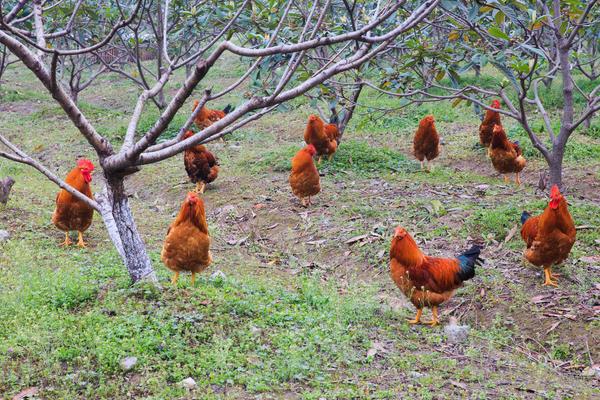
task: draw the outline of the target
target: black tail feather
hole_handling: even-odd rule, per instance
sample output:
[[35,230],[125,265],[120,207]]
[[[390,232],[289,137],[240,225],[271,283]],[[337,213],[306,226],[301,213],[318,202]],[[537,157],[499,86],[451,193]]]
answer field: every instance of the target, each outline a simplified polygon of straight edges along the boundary
[[227,114],[231,112],[235,109],[231,104],[228,104],[222,111],[226,114]]
[[531,216],[531,214],[529,212],[525,211],[523,211],[521,215],[521,224],[524,224]]
[[460,270],[458,274],[460,280],[463,281],[469,280],[475,276],[475,267],[478,265],[482,265],[484,261],[480,256],[480,253],[483,247],[478,245],[473,245],[470,249],[462,253],[457,257],[460,262]]

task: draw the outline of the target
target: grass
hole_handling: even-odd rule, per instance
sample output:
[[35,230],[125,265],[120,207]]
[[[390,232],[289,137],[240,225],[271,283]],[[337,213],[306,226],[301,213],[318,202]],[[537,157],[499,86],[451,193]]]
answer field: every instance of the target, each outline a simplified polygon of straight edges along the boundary
[[[593,309],[597,296],[597,265],[585,260],[600,250],[600,201],[597,195],[600,170],[599,141],[596,121],[589,132],[578,131],[571,137],[564,161],[570,211],[580,229],[571,256],[558,270],[563,273],[559,289],[542,288],[540,270],[522,263],[523,244],[518,231],[521,210],[541,213],[548,199],[535,188],[544,162],[513,121],[504,120],[509,136],[520,139],[528,161],[522,188],[503,184],[490,166],[483,150],[476,146],[478,120],[469,104],[431,103],[387,113],[358,111],[332,161],[321,162],[322,190],[309,210],[300,207],[287,188],[290,158],[302,147],[303,126],[312,109],[301,99],[231,134],[225,143],[210,143],[221,163],[221,174],[205,194],[214,263],[192,288],[186,275],[175,288],[168,283],[170,272],[159,262],[163,237],[189,186],[178,157],[145,167],[126,182],[135,218],[163,287],[130,284],[129,279],[97,216],[86,236],[91,246],[86,250],[58,248],[61,235],[50,222],[57,187],[27,167],[0,160],[0,176],[12,175],[17,181],[9,204],[0,210],[0,228],[10,231],[11,239],[0,244],[0,398],[10,398],[28,387],[39,387],[41,398],[207,398],[371,399],[414,398],[593,398],[599,395],[598,381],[580,374],[590,357],[600,360],[599,321]],[[388,277],[388,252],[391,235],[396,225],[405,226],[429,256],[457,255],[474,241],[484,241],[486,265],[441,308],[444,325],[452,315],[471,327],[469,338],[458,345],[449,342],[442,328],[411,327],[404,321],[415,313]],[[0,130],[61,176],[67,173],[77,155],[93,157],[85,142],[36,82],[12,68],[5,77]],[[81,108],[100,131],[116,142],[125,132],[138,90],[122,80],[103,77],[100,85],[81,95]],[[420,118],[433,113],[445,144],[430,173],[421,172],[411,153],[412,135]],[[216,92],[240,75],[242,66],[232,62],[208,77]],[[366,90],[359,101],[375,108],[396,106],[396,101]],[[151,105],[144,110],[138,130],[145,133],[159,114]],[[169,135],[176,134],[192,104],[188,104],[169,126]],[[139,358],[132,372],[123,372],[119,364],[127,355]],[[192,393],[178,383],[189,376],[199,385]],[[498,77],[485,71],[481,78],[492,86]],[[214,107],[241,101],[231,96]],[[541,129],[541,121],[533,120],[534,129]],[[210,276],[219,269],[225,278]],[[546,95],[557,96],[554,85]],[[101,188],[95,175],[94,191]]]

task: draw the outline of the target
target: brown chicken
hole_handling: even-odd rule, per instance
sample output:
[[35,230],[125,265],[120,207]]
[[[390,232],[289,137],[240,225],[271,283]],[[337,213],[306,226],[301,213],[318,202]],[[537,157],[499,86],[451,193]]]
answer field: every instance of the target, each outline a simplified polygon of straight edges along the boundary
[[567,258],[576,239],[576,231],[574,222],[568,210],[567,202],[555,184],[551,190],[549,204],[541,215],[533,217],[526,211],[522,212],[521,220],[522,224],[521,235],[526,244],[527,248],[524,253],[525,258],[533,264],[544,268],[545,280],[544,285],[558,286],[556,280],[558,275],[551,272],[552,265],[561,263]]
[[[189,148],[184,151],[184,165],[189,178],[191,182],[196,184],[196,191],[199,193],[204,193],[205,185],[212,182],[217,178],[219,170],[218,162],[212,153],[206,149],[205,145],[196,145],[196,146]],[[187,131],[182,140],[192,137],[195,133],[191,131]]]
[[475,245],[455,258],[443,258],[431,257],[424,255],[410,234],[403,227],[397,227],[391,242],[390,255],[390,263],[391,277],[398,287],[417,309],[416,317],[408,322],[412,324],[419,324],[423,307],[432,307],[432,320],[426,323],[434,326],[439,323],[438,314],[438,306],[453,296],[455,290],[461,286],[463,282],[474,277],[476,265],[480,265],[483,261],[479,256],[481,250],[480,246]]
[[[492,139],[494,126],[497,125],[501,125],[500,114],[499,112],[490,110],[486,110],[484,118],[479,128],[480,143],[485,147],[489,147]],[[501,108],[499,100],[494,100],[491,104],[491,108],[499,109]]]
[[526,160],[523,156],[518,142],[510,142],[507,137],[501,125],[494,125],[492,140],[488,149],[488,154],[495,169],[502,174],[506,174],[504,176],[505,183],[509,181],[507,174],[512,173],[516,173],[516,184],[520,185],[521,181],[520,180],[519,174],[524,168],[526,164]]
[[313,114],[309,116],[308,122],[304,134],[304,139],[307,144],[313,145],[316,150],[316,154],[318,155],[318,163],[320,163],[323,155],[327,155],[330,161],[337,149],[337,140],[340,135],[336,124],[329,124],[325,125],[321,118]]
[[[69,237],[69,231],[78,231],[78,241],[77,245],[80,247],[86,247],[83,237],[83,233],[88,229],[92,222],[94,210],[85,203],[75,197],[64,189],[57,194],[56,201],[56,207],[52,217],[52,221],[56,227],[65,232],[65,239],[62,245],[67,246],[72,243]],[[79,159],[76,167],[70,171],[64,181],[88,197],[92,199],[92,192],[90,186],[92,179],[91,174],[95,168],[92,162],[86,159]]]
[[310,197],[320,193],[320,178],[319,173],[314,163],[313,158],[317,152],[314,145],[310,144],[298,151],[291,161],[292,166],[289,181],[292,191],[297,197],[301,199],[302,205],[306,207],[311,204]]
[[176,284],[181,271],[190,271],[192,286],[195,282],[195,274],[203,271],[211,264],[212,260],[210,249],[210,239],[203,200],[197,196],[195,192],[189,192],[186,199],[182,205],[180,211],[175,220],[171,225],[168,230],[161,254],[161,259],[168,268],[174,272],[171,283]]
[[424,168],[424,160],[427,159],[427,171],[430,171],[429,162],[438,157],[440,150],[439,145],[440,139],[434,124],[434,119],[432,115],[428,115],[421,120],[418,128],[414,136],[413,143],[413,152],[416,158],[420,161],[422,171]]
[[[211,125],[215,122],[225,117],[225,115],[232,111],[231,105],[227,105],[224,110],[213,110],[203,106],[199,113],[197,115],[194,120],[195,124],[201,129],[205,129]],[[200,101],[194,100],[192,112],[198,107]]]

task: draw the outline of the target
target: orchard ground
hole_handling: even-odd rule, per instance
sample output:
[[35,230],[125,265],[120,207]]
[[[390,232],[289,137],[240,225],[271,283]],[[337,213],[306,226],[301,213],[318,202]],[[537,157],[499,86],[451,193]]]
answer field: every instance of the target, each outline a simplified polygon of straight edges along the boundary
[[[86,236],[88,249],[58,247],[64,236],[49,222],[58,188],[31,168],[0,159],[0,177],[11,174],[16,181],[9,204],[0,211],[0,229],[9,230],[12,239],[0,244],[0,398],[9,398],[34,386],[40,398],[283,398],[287,399],[352,398],[592,398],[600,396],[599,378],[590,366],[600,362],[600,256],[600,125],[597,118],[589,131],[578,130],[570,140],[565,159],[566,196],[578,229],[578,239],[567,261],[556,270],[562,274],[559,288],[543,287],[542,271],[523,262],[519,220],[522,209],[539,214],[548,200],[536,187],[546,164],[513,120],[503,119],[510,138],[520,138],[528,162],[521,187],[503,183],[478,144],[478,118],[468,104],[435,103],[382,114],[358,109],[332,162],[321,163],[322,191],[309,209],[303,209],[288,187],[289,159],[303,145],[302,136],[307,116],[314,111],[307,103],[298,101],[208,146],[220,159],[221,173],[205,194],[214,263],[192,288],[187,275],[173,288],[169,283],[170,273],[160,261],[160,251],[166,231],[191,185],[186,178],[181,156],[142,169],[127,181],[134,214],[161,282],[162,290],[146,285],[133,286],[97,215]],[[405,321],[415,313],[388,275],[388,253],[392,230],[399,224],[407,228],[429,255],[454,256],[476,240],[485,242],[485,266],[441,308],[443,325],[453,316],[472,328],[467,342],[450,344],[442,327],[409,326]],[[0,131],[63,177],[80,155],[96,160],[83,138],[28,72],[10,69],[0,87]],[[79,97],[81,106],[103,133],[122,138],[139,90],[117,77],[105,77]],[[423,173],[411,155],[412,136],[420,118],[433,113],[445,145],[431,173]],[[238,78],[245,67],[234,62],[204,79],[216,90]],[[359,103],[379,108],[399,106],[397,101],[365,91]],[[122,372],[119,362],[130,355],[139,358],[132,372]],[[159,113],[148,107],[139,129],[149,128]],[[543,94],[560,111],[557,83]],[[186,118],[189,104],[168,129],[173,135]],[[191,392],[179,382],[191,376],[199,386]],[[95,172],[93,190],[101,189],[101,174]],[[483,76],[492,86],[500,80],[492,74]],[[228,102],[208,105],[223,108]],[[226,99],[235,105],[243,99]]]

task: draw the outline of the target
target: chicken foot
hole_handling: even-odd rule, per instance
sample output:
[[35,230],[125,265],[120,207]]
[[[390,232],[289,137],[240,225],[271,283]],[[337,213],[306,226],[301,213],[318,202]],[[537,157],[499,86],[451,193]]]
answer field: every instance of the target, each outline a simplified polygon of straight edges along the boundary
[[439,324],[438,312],[438,308],[437,306],[433,306],[432,309],[432,320],[424,323],[430,325],[433,327]]
[[516,173],[516,184],[519,185],[521,184],[519,173]]
[[422,310],[420,307],[417,311],[415,318],[411,320],[408,320],[408,323],[411,324],[419,324],[420,322],[420,318],[422,314]]
[[194,286],[195,282],[195,272],[191,272],[191,285]]
[[77,246],[81,248],[86,248],[87,246],[83,239],[83,233],[80,231],[78,231],[78,241]]
[[546,266],[548,267],[544,267],[545,279],[544,286],[551,286],[558,287],[558,285],[557,281],[552,279],[558,279],[559,274],[552,274],[551,267],[552,266]]
[[69,231],[65,232],[65,238],[64,242],[63,242],[59,245],[62,246],[66,247],[72,244],[72,240],[71,242],[69,235]]

